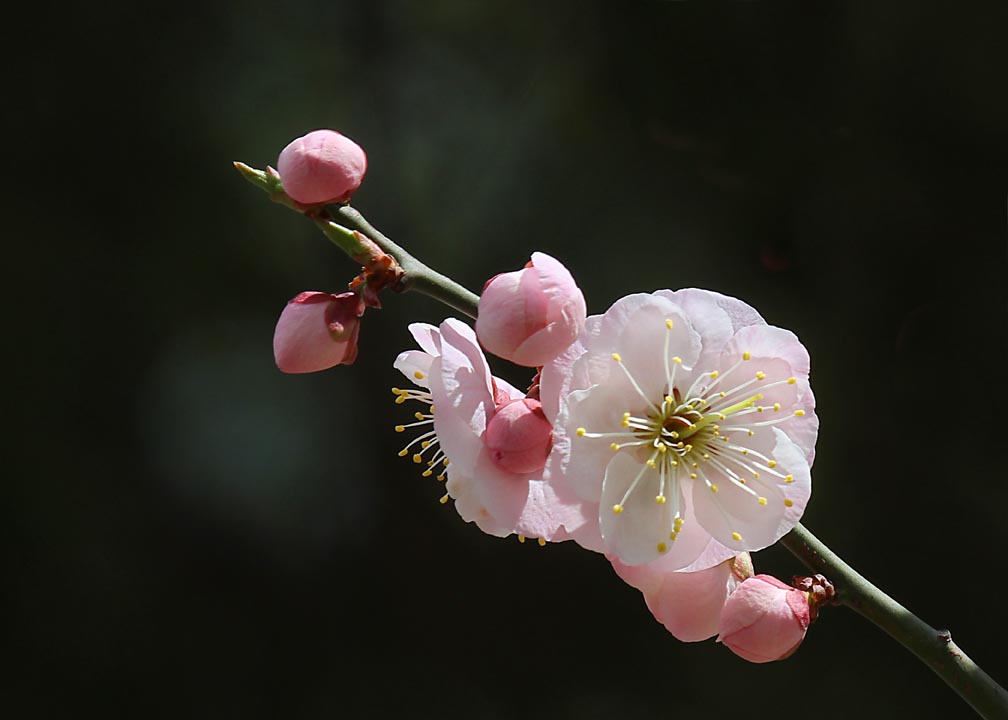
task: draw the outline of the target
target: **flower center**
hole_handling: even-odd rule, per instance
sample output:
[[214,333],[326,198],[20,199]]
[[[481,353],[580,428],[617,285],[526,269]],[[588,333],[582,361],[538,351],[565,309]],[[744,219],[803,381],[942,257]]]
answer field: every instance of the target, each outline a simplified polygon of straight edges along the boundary
[[[649,397],[624,364],[620,353],[612,353],[612,358],[620,367],[643,403],[623,413],[619,428],[596,433],[577,427],[576,436],[593,439],[607,438],[613,452],[628,452],[641,462],[641,467],[620,501],[612,505],[612,512],[620,516],[632,494],[646,486],[655,490],[654,501],[659,504],[671,503],[668,540],[675,540],[684,522],[681,504],[682,482],[703,482],[712,493],[718,493],[717,481],[731,483],[742,490],[761,506],[768,505],[767,495],[778,496],[777,484],[793,483],[793,477],[778,470],[776,461],[745,443],[760,429],[789,420],[793,416],[790,412],[764,421],[760,413],[780,413],[782,404],[760,405],[766,390],[777,386],[796,384],[796,377],[769,382],[762,369],[748,375],[738,371],[751,360],[751,352],[743,352],[728,369],[693,373],[693,382],[683,391],[688,377],[676,377],[683,365],[681,357],[668,355],[673,320],[665,320],[666,332],[663,353],[666,382],[660,397]],[[665,552],[668,548],[664,539],[656,545],[659,552]],[[737,543],[743,539],[737,531],[731,536]],[[795,410],[794,415],[803,416],[804,410]],[[718,502],[719,511],[728,516]],[[696,369],[682,368],[687,373]]]

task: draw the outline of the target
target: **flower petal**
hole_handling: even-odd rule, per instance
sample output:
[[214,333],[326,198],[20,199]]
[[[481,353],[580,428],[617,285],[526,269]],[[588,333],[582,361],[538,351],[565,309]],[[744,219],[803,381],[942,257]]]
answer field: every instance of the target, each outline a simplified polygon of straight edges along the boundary
[[394,367],[400,371],[405,377],[418,386],[429,388],[429,377],[432,364],[435,358],[429,353],[415,350],[401,352],[394,362]]
[[668,572],[654,569],[653,564],[632,567],[624,565],[617,559],[613,559],[612,564],[618,575],[631,585],[641,590],[649,609],[658,621],[662,623],[673,636],[684,642],[695,642],[705,640],[717,634],[721,611],[728,596],[732,577],[730,561],[724,561],[710,568],[695,572]]
[[703,482],[694,481],[692,495],[693,507],[699,522],[717,541],[736,552],[759,550],[772,544],[789,531],[798,523],[811,494],[811,480],[809,467],[801,449],[777,428],[772,428],[774,443],[768,454],[776,463],[776,471],[791,477],[790,483],[765,472],[759,478],[745,477],[746,483],[734,482],[728,472],[709,463],[704,465],[703,472],[716,491]]

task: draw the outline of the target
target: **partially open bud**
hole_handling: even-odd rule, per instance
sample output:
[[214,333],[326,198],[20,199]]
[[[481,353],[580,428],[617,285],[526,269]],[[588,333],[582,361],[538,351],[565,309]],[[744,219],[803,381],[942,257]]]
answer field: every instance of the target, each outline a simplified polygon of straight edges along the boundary
[[498,275],[487,282],[479,302],[476,332],[480,343],[487,351],[523,366],[535,367],[544,365],[567,349],[583,330],[586,317],[586,305],[583,295],[568,270],[557,260],[542,253],[533,253],[531,261],[524,269]]
[[360,317],[364,310],[364,305],[355,293],[333,294],[309,291],[300,294],[288,302],[277,323],[273,343],[275,359],[279,369],[286,373],[308,373],[326,369],[339,364],[352,364],[356,358]]
[[739,656],[751,662],[762,663],[783,659],[791,655],[803,640],[810,621],[809,605],[806,594],[769,575],[760,574],[746,579],[728,598],[721,613],[718,640]]
[[363,149],[350,139],[332,130],[315,130],[294,140],[283,149],[278,159],[277,168],[284,190],[292,199],[304,205],[347,202],[360,185],[366,172],[367,160]]
[[511,401],[497,407],[486,428],[485,443],[492,459],[499,468],[513,473],[527,473],[542,469],[552,445],[551,424],[545,417],[539,400],[524,398]]

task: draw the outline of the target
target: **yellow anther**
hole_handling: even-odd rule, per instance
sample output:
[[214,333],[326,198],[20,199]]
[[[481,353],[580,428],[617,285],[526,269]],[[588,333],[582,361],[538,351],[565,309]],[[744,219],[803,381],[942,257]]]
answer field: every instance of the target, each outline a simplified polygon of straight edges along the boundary
[[789,499],[785,499],[784,503],[786,507],[791,507],[793,506],[793,502]]
[[416,412],[414,415],[415,419],[419,421],[424,419],[424,415],[420,412]]
[[621,446],[617,443],[613,442],[610,446],[611,450],[615,452],[619,450]]
[[436,480],[439,481],[444,481],[446,477],[446,475],[445,474],[441,474],[436,476]]
[[751,359],[751,354],[749,351],[745,351],[742,355],[742,360],[747,361]]
[[790,475],[786,475],[784,479],[786,484],[787,483],[793,483],[794,480],[793,475],[788,474]]
[[748,436],[750,437],[754,436],[755,433],[752,429],[748,430]]
[[794,415],[798,417],[801,417],[805,415],[805,411],[801,409],[794,411]]
[[706,453],[702,453],[701,456],[704,460],[708,460],[710,456]]
[[424,379],[425,375],[422,371],[416,370],[413,374],[416,379]]
[[794,384],[796,383],[796,379],[795,377],[791,377],[787,380],[787,384]]
[[537,541],[540,547],[544,547],[547,543],[547,542],[544,538],[539,538],[538,541]]
[[748,450],[743,448],[740,452],[744,455],[748,455],[749,451]]
[[655,502],[658,504],[664,504],[666,501],[666,497],[663,495],[659,495],[655,497]]
[[709,373],[709,375],[711,379],[715,379],[719,376],[719,372],[717,371],[713,371]]
[[426,463],[429,467],[433,467],[436,463],[436,461],[434,460],[430,460]]
[[395,428],[395,432],[400,433],[405,431],[405,426],[401,425],[396,425]]
[[665,321],[665,325],[667,329],[672,329],[674,325],[672,319],[666,319]]
[[719,392],[719,396],[723,398],[724,396],[725,398],[726,394],[724,391],[720,391],[722,392]]
[[731,536],[733,540],[737,541],[735,542],[741,541],[741,536],[738,532],[733,532]]
[[678,365],[681,365],[683,361],[682,361],[681,357],[677,356],[672,357],[672,361]]
[[661,453],[665,453],[667,450],[667,446],[663,443],[658,445],[657,450]]
[[613,352],[611,356],[614,361],[619,362],[617,363],[622,362],[622,359],[619,353],[618,353]]
[[754,479],[759,479],[760,476],[758,472],[753,472]]
[[678,533],[678,532],[674,530],[670,532],[669,537],[670,540],[675,541],[677,537]]
[[759,380],[764,380],[766,376],[764,372],[762,371],[757,371],[756,375],[756,379]]
[[623,511],[623,506],[619,504],[615,504],[614,506],[613,504],[612,510],[614,514],[621,514]]
[[412,456],[413,463],[420,464],[422,463],[422,459],[421,455],[418,453]]
[[676,517],[674,520],[674,523],[677,533],[684,523],[684,519],[680,517]]
[[656,463],[654,459],[655,458],[651,458],[646,461],[646,463],[649,467],[654,468],[656,467]]
[[421,442],[421,447],[422,449],[426,449],[430,444],[430,441],[426,441],[426,440]]
[[692,471],[689,476],[691,479],[695,479],[698,477],[696,473],[692,473]]
[[404,392],[404,391],[397,387],[392,387],[391,390],[393,394],[398,395]]
[[407,396],[404,394],[399,394],[396,398],[394,402],[396,403],[394,404],[402,404],[407,400]]
[[674,467],[678,466],[678,462],[674,459],[670,459],[670,464]]
[[584,437],[586,433],[586,429],[582,427],[580,427],[576,429],[576,434],[580,437]]
[[517,537],[519,542],[522,543],[524,543],[526,539],[524,535],[519,534]]
[[762,496],[758,498],[758,504],[762,506],[766,506],[767,504],[767,500],[766,498]]
[[718,487],[719,486],[711,484],[713,485],[710,485],[710,490],[715,493],[718,492]]
[[448,501],[450,497],[448,494],[446,494],[440,498],[439,501],[442,504],[446,504]]
[[758,412],[763,412],[765,408],[763,407],[765,406],[757,406],[756,408]]
[[777,403],[774,403],[773,408],[775,411],[779,411],[781,409],[781,405],[778,401]]
[[739,478],[739,482],[744,485],[746,484],[746,480],[743,478]]
[[433,473],[434,472],[430,469],[426,469],[422,474],[423,477],[430,477]]
[[773,468],[777,466],[777,461],[773,460],[769,460],[767,464],[769,468]]
[[449,465],[450,461],[447,457],[443,459],[442,464],[446,467]]
[[435,411],[434,407],[432,404],[431,407],[429,409],[431,415],[433,415]]
[[656,547],[657,551],[661,553],[665,553],[667,551],[667,547],[666,543],[662,542],[659,542]]

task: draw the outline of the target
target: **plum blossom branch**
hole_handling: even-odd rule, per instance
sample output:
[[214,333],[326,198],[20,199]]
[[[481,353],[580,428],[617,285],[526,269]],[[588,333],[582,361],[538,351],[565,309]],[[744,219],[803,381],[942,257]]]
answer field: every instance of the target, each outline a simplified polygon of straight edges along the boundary
[[977,665],[953,642],[949,631],[932,628],[861,575],[832,551],[800,523],[779,541],[811,570],[827,575],[837,588],[836,601],[854,610],[886,632],[926,664],[967,702],[981,716],[989,720],[1008,718],[1008,693]]
[[[932,628],[869,581],[834,553],[802,525],[798,525],[779,541],[809,568],[830,578],[837,588],[837,601],[851,608],[881,628],[925,663],[969,704],[982,717],[992,720],[1008,720],[1008,693],[966,655],[952,640],[949,631]],[[387,252],[395,257],[413,279],[413,289],[421,291],[474,318],[479,298],[411,256],[386,238],[365,220],[359,212],[349,206],[341,206],[336,213],[345,223],[373,240]]]
[[[932,628],[857,572],[799,524],[779,541],[811,570],[826,575],[837,588],[836,601],[851,608],[881,628],[925,663],[969,704],[980,716],[989,720],[1008,720],[1008,693],[966,655],[952,640],[949,631]],[[419,291],[472,318],[477,318],[478,296],[420,261],[375,228],[355,209],[348,204],[308,206],[297,202],[284,191],[278,174],[271,167],[264,172],[236,162],[235,167],[250,182],[268,193],[271,200],[310,217],[331,241],[359,262],[371,242],[393,258],[404,272],[392,289],[399,291]]]
[[261,171],[240,162],[234,162],[235,167],[246,180],[267,193],[272,201],[308,216],[315,221],[326,237],[352,258],[359,262],[366,249],[352,231],[357,231],[395,259],[404,272],[402,279],[394,289],[398,291],[418,291],[428,295],[474,319],[477,313],[478,296],[449,278],[435,271],[417,259],[374,227],[355,209],[348,204],[328,207],[305,205],[294,200],[284,190],[278,174],[271,168]]

